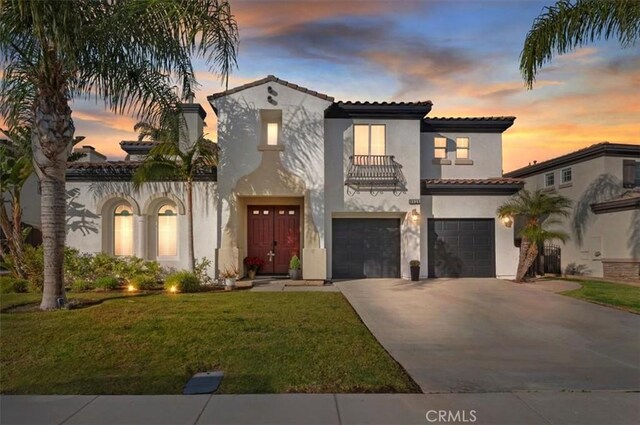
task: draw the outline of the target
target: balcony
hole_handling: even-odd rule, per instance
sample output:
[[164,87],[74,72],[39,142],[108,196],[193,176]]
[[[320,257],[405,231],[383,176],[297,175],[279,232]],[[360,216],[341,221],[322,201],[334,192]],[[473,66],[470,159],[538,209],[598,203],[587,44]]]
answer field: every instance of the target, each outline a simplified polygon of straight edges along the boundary
[[353,195],[362,191],[367,191],[374,195],[384,192],[392,192],[397,196],[406,191],[406,180],[402,172],[402,165],[395,161],[394,156],[384,155],[354,155],[349,158],[350,160],[345,182],[348,194]]

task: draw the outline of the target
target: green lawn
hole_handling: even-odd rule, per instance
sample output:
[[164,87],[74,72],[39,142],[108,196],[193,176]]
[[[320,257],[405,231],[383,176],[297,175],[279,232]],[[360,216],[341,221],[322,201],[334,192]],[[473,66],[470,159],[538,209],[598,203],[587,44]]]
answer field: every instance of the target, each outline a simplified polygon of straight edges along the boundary
[[640,314],[640,287],[610,282],[585,280],[573,280],[583,286],[579,289],[565,292],[562,294],[572,297],[629,311]]
[[[419,392],[419,388],[378,343],[359,319],[343,296],[338,293],[282,293],[220,292],[215,293],[169,295],[159,294],[142,297],[128,297],[106,300],[101,304],[81,309],[50,312],[1,313],[0,318],[0,391],[5,394],[163,394],[180,393],[188,378],[195,372],[218,369],[226,373],[219,393],[347,392]],[[38,297],[30,294],[1,296],[2,307],[37,301]],[[89,299],[107,295],[81,294]]]

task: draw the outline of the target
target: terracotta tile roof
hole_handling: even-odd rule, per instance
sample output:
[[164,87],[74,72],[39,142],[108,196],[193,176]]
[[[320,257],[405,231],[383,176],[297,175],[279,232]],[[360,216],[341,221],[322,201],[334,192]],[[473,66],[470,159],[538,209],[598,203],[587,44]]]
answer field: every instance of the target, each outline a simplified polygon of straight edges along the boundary
[[508,178],[488,178],[486,179],[428,179],[422,180],[428,185],[446,185],[450,186],[461,185],[521,185],[525,183],[522,179]]
[[121,141],[120,144],[122,146],[126,145],[129,146],[152,146],[156,144],[156,142],[152,141]]
[[602,156],[623,156],[640,158],[640,145],[605,142],[600,142],[578,150],[545,161],[532,163],[527,166],[514,170],[504,174],[505,177],[526,177],[559,167],[572,164]]
[[452,121],[456,122],[465,121],[512,121],[517,118],[514,116],[487,116],[485,117],[425,117],[425,121],[429,122],[430,121]]
[[325,94],[317,92],[281,79],[273,75],[269,75],[262,79],[239,86],[225,91],[212,94],[206,98],[210,101],[232,94],[239,92],[243,90],[261,85],[270,82],[274,82],[299,91],[328,101],[333,102],[334,98]]
[[76,162],[68,164],[68,169],[75,170],[134,170],[140,165],[142,161],[104,161],[100,162]]
[[340,101],[336,102],[339,106],[343,106],[347,105],[352,106],[426,106],[434,104],[429,100],[424,101],[407,102],[381,101]]

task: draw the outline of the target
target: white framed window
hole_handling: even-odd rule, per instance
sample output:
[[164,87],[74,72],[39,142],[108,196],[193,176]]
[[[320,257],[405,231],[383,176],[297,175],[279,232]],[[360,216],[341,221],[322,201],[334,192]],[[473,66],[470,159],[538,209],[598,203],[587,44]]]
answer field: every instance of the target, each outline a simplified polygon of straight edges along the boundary
[[177,256],[178,229],[177,222],[177,210],[175,206],[170,204],[164,204],[158,209],[157,226],[157,253],[158,257],[170,257]]
[[467,137],[459,137],[457,138],[456,139],[456,158],[459,159],[469,159],[469,138]]
[[447,144],[447,139],[443,137],[435,137],[434,142],[434,158],[439,159],[445,159],[447,156],[446,148]]
[[551,172],[545,174],[545,187],[551,187],[555,185],[555,176],[553,172]]
[[133,211],[130,205],[124,203],[117,205],[114,211],[113,230],[113,254],[116,256],[133,256],[133,241],[134,237],[133,220]]
[[572,181],[572,168],[568,167],[570,168],[565,168],[561,170],[561,182],[564,183],[568,183]]
[[278,145],[278,140],[279,126],[277,122],[271,122],[267,123],[267,144],[270,145]]
[[383,124],[356,124],[354,127],[354,155],[363,155],[367,156],[374,155],[386,155],[386,126]]

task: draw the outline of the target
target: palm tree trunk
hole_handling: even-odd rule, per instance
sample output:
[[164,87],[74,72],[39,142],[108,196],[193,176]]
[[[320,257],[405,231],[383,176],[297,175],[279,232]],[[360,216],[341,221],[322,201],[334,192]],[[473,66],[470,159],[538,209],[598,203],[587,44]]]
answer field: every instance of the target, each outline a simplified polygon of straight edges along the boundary
[[538,248],[537,244],[533,243],[528,239],[523,237],[521,242],[519,255],[519,259],[515,281],[519,283],[524,281],[527,272],[536,259],[538,252]]
[[189,268],[192,273],[195,269],[195,260],[193,224],[193,183],[190,179],[186,181],[187,189],[187,203],[188,225],[188,246]]
[[43,295],[40,307],[43,311],[59,308],[58,299],[66,303],[64,285],[64,253],[66,226],[66,206],[65,175],[68,156],[72,147],[75,129],[71,116],[71,110],[68,105],[66,85],[53,83],[54,87],[48,86],[39,87],[34,109],[34,126],[32,132],[32,143],[34,168],[40,180],[41,190],[41,225],[44,253],[44,280]]

